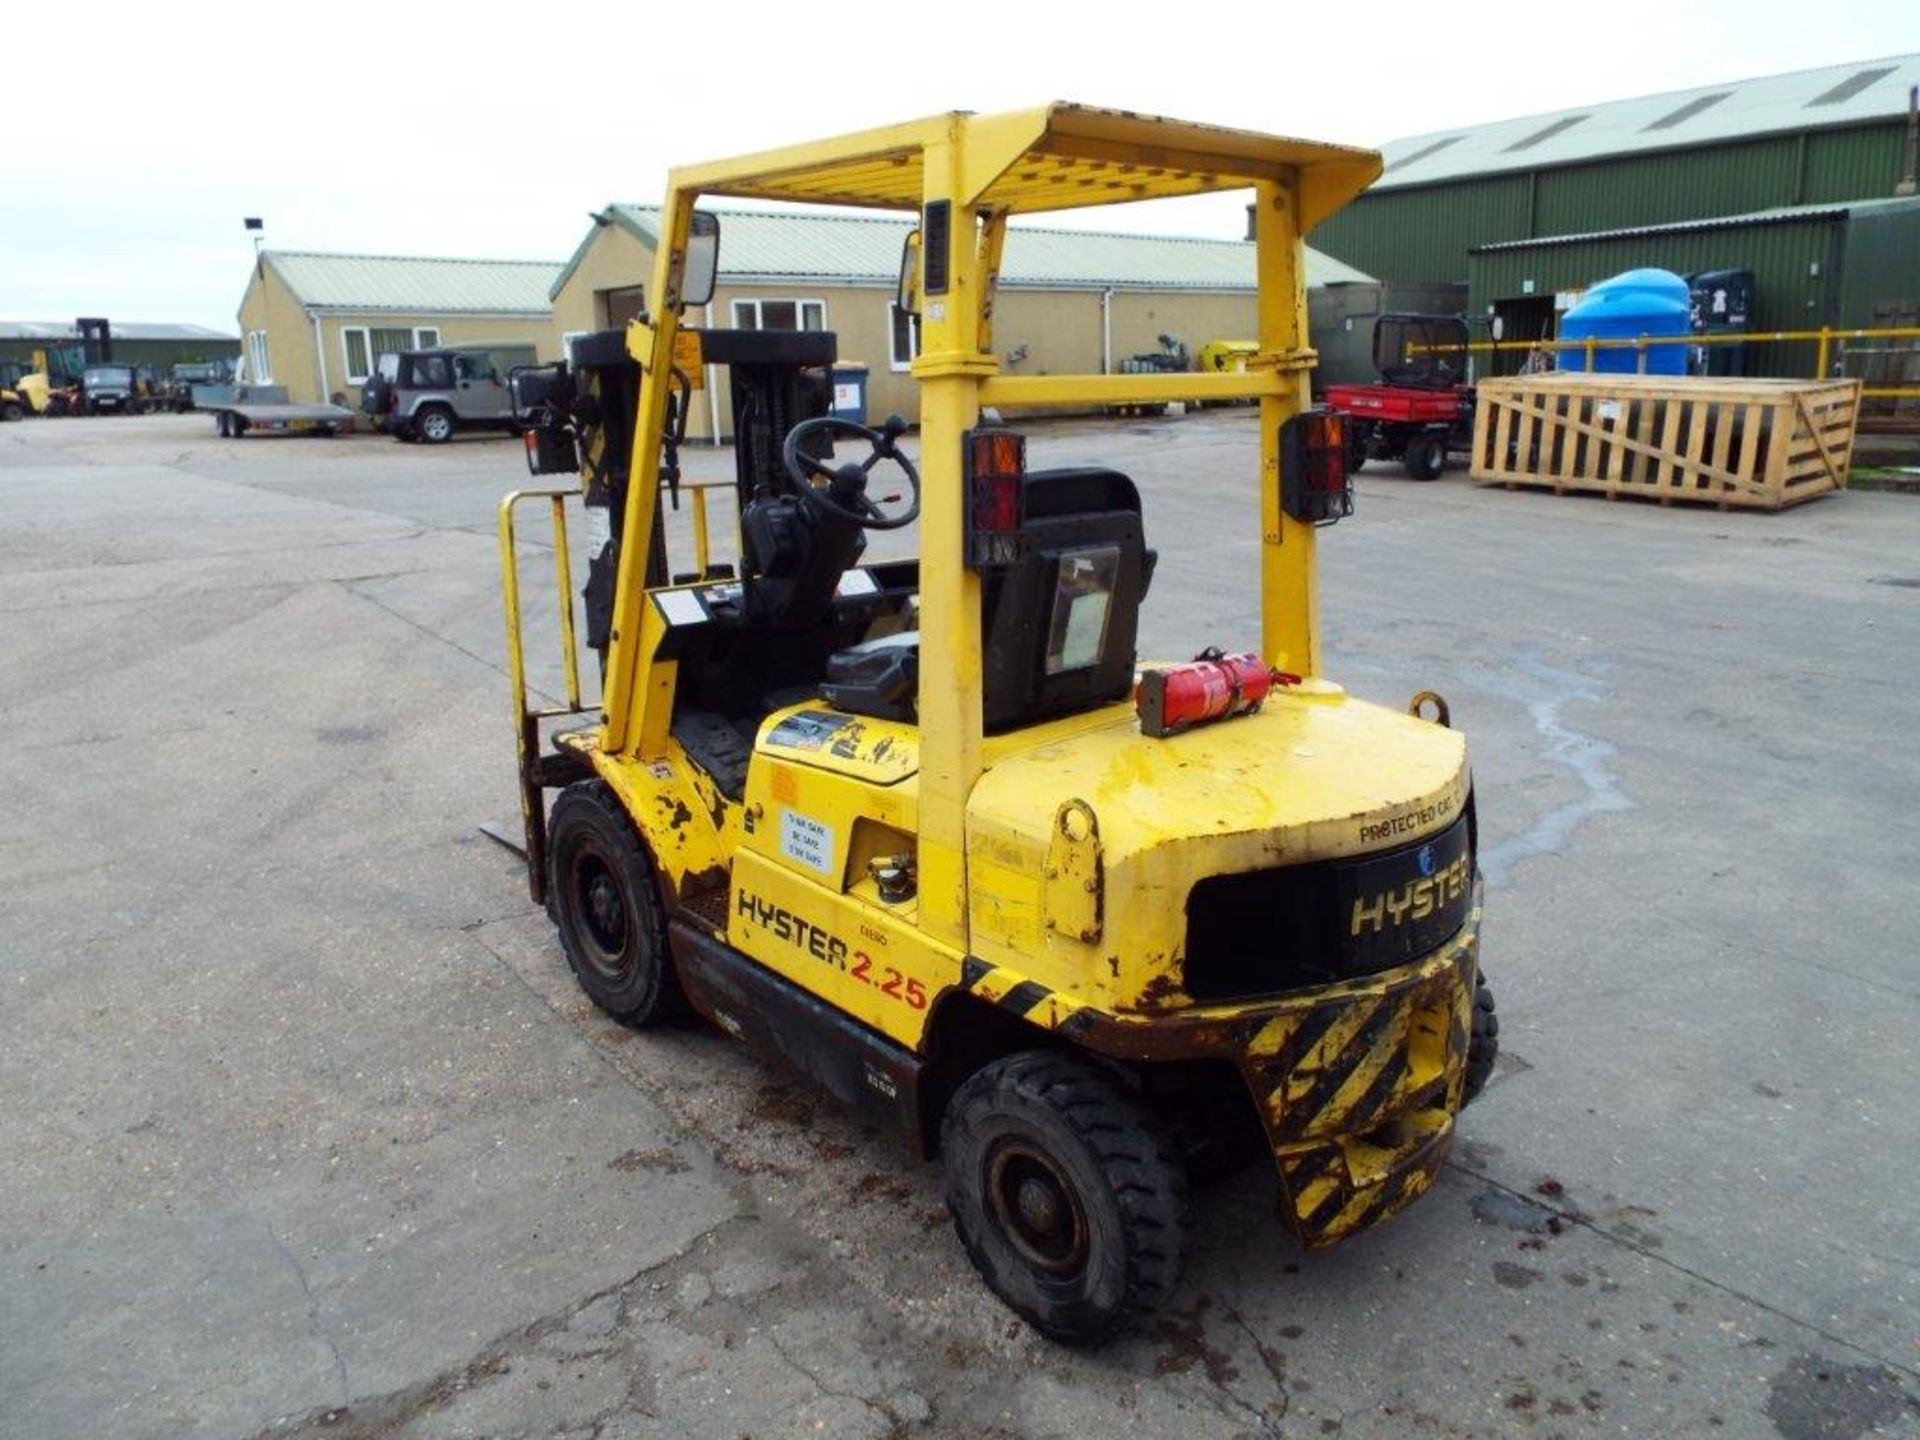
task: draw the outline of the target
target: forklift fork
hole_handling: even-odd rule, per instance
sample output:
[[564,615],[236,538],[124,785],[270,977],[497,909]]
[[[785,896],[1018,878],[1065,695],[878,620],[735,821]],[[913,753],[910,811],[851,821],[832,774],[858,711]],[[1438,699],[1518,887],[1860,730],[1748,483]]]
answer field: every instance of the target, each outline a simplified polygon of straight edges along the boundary
[[[502,591],[510,685],[513,697],[517,742],[517,764],[529,892],[536,904],[546,901],[546,813],[543,792],[589,775],[591,769],[577,752],[562,749],[543,755],[541,725],[546,720],[599,712],[598,701],[592,708],[582,705],[565,500],[581,495],[577,487],[522,489],[506,495],[499,505],[498,526],[502,564]],[[549,502],[552,522],[560,636],[565,661],[566,705],[549,708],[530,707],[526,675],[514,511],[518,502],[542,498]]]

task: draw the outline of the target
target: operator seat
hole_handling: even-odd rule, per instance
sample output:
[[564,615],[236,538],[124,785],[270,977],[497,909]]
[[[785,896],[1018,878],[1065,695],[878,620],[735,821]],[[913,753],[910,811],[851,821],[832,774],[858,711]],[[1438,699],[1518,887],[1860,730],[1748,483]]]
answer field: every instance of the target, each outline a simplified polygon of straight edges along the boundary
[[[1002,730],[1124,699],[1133,688],[1139,607],[1149,588],[1156,555],[1146,548],[1138,492],[1130,478],[1110,468],[1087,466],[1030,472],[1024,476],[1020,560],[982,575],[983,719],[987,732]],[[875,718],[909,721],[916,715],[919,632],[909,630],[836,652],[828,659],[822,697],[838,709]]]

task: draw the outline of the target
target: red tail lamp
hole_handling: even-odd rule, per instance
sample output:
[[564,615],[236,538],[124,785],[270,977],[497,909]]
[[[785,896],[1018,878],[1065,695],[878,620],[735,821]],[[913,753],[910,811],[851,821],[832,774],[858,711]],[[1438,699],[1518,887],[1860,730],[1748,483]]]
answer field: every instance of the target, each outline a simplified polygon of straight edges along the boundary
[[1019,561],[1024,510],[1025,436],[1001,428],[983,428],[967,432],[963,440],[968,495],[967,567],[976,570],[1007,566]]
[[1353,513],[1353,495],[1346,462],[1346,419],[1340,413],[1321,407],[1300,412],[1284,423],[1279,434],[1282,477],[1282,509],[1295,520],[1328,525]]

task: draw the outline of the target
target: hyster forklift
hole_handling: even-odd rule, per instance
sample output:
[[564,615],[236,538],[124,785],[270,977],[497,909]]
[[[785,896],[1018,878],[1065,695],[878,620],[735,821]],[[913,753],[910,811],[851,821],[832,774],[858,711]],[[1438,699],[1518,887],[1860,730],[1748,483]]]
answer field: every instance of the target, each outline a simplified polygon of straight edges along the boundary
[[[1011,1308],[1056,1340],[1092,1343],[1175,1288],[1190,1173],[1248,1139],[1274,1164],[1284,1217],[1307,1247],[1324,1246],[1389,1218],[1433,1185],[1462,1107],[1489,1078],[1496,1026],[1477,962],[1481,891],[1466,744],[1425,691],[1406,713],[1355,700],[1320,673],[1315,552],[1321,529],[1352,511],[1340,417],[1308,409],[1302,235],[1378,175],[1375,153],[1066,104],[992,116],[955,114],[671,173],[645,316],[575,343],[570,363],[515,373],[531,470],[577,478],[504,500],[500,531],[530,890],[549,910],[578,983],[606,1013],[640,1027],[687,1006],[724,1031],[782,1057],[864,1115],[899,1127],[917,1154],[943,1156],[947,1205],[972,1264]],[[1236,188],[1254,192],[1258,259],[1258,349],[1243,372],[1028,376],[1001,373],[993,333],[997,279],[1010,216]],[[1261,541],[1259,649],[1137,667],[1136,624],[1156,569],[1140,495],[1129,476],[1096,464],[1030,469],[1023,435],[998,418],[1029,408],[1174,402],[1257,400],[1260,467],[1247,486]],[[685,328],[713,291],[723,216],[694,208],[703,194],[912,212],[900,298],[923,322],[917,464],[898,418],[874,428],[831,416],[833,334]],[[680,448],[695,391],[723,371],[733,428],[739,565],[673,569],[660,516],[680,491]],[[552,512],[568,702],[529,703],[514,514],[524,499]],[[577,500],[594,530],[581,608],[603,679],[598,706],[581,701],[566,517]],[[867,535],[917,522],[918,559],[868,563]]]

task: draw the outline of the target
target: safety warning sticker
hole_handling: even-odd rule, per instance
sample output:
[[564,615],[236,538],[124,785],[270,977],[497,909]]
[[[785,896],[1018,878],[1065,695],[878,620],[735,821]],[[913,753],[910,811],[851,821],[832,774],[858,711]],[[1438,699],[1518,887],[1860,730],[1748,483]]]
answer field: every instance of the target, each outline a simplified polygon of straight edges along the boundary
[[818,751],[853,721],[853,717],[818,711],[799,711],[785,717],[765,736],[767,746],[793,750]]
[[822,874],[831,876],[835,846],[833,827],[791,809],[783,809],[781,813],[780,849],[785,856]]

